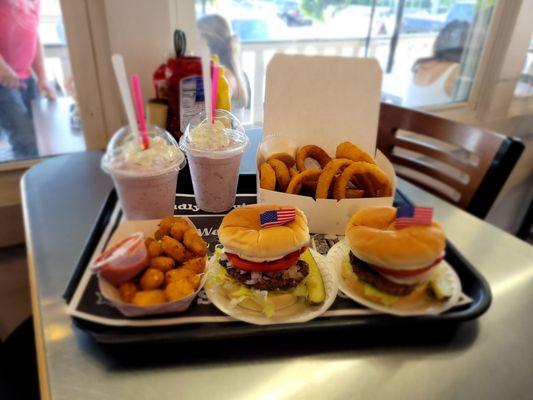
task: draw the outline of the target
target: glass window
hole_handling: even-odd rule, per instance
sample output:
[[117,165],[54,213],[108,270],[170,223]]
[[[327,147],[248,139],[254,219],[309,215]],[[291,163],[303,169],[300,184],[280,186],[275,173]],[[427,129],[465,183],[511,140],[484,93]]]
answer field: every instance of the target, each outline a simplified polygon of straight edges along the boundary
[[523,69],[515,90],[515,96],[520,97],[524,97],[533,95],[533,34],[529,44],[529,45],[527,54]]
[[59,0],[8,0],[0,2],[0,162],[5,162],[55,154],[84,150],[85,146],[77,104],[67,45]]
[[[247,91],[248,101],[241,116],[247,122],[261,122],[264,91],[264,76],[267,64],[275,52],[370,57],[377,58],[384,72],[383,97],[386,101],[410,107],[414,107],[467,101],[478,65],[495,0],[305,0],[297,1],[273,0],[269,1],[225,0],[212,1],[196,0],[196,9],[199,27],[214,51],[213,42],[226,43],[223,47],[235,59],[236,75],[234,90],[239,84],[243,87],[233,93]],[[213,15],[219,16],[216,23],[213,19]]]

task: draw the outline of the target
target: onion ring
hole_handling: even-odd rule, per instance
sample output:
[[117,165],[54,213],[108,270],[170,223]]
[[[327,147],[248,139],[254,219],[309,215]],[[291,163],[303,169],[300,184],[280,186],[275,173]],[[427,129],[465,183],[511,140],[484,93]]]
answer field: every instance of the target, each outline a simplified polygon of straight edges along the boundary
[[[309,180],[304,180],[303,184],[302,188],[297,192],[304,192],[303,194],[305,195],[314,196],[316,189],[318,177],[317,175],[316,178],[309,178]],[[296,175],[300,173],[295,167],[291,167],[289,171],[291,176],[291,179]]]
[[299,172],[294,166],[289,169],[290,176],[291,178],[298,174]]
[[[306,190],[313,193],[313,196],[316,191],[317,183],[318,185],[318,180],[319,176],[315,177],[317,178],[313,178],[304,182],[303,185]],[[318,170],[316,171],[320,171],[322,170]]]
[[346,198],[363,198],[365,193],[364,194],[364,190],[351,188],[346,188]]
[[[365,198],[365,192],[364,187],[358,179],[361,176],[357,175],[353,175],[351,179],[346,188],[346,198]],[[333,187],[338,179],[340,178],[340,173],[334,177],[332,183]]]
[[[363,186],[362,189],[364,189],[366,198],[367,197],[376,197],[376,190],[374,186],[374,182],[371,175],[364,173],[366,174],[363,174],[359,175],[360,181]],[[378,185],[379,187],[379,182]]]
[[291,179],[288,167],[279,159],[270,159],[267,163],[272,167],[275,173],[276,178],[278,186],[281,191],[285,191]]
[[378,188],[376,193],[376,197],[386,197],[391,196],[392,192],[392,188],[383,187],[379,187],[381,188]]
[[298,149],[296,153],[296,164],[299,171],[306,171],[305,162],[305,158],[312,158],[316,160],[321,166],[323,168],[332,160],[330,156],[321,148],[317,146],[313,145],[307,145]]
[[308,170],[301,172],[293,177],[290,182],[287,188],[286,193],[293,194],[298,194],[301,189],[303,183],[306,182],[316,180],[322,174],[322,170]]
[[370,197],[378,197],[374,188],[375,184],[379,187],[379,184],[376,184],[374,182],[367,174],[362,174],[358,175],[352,175],[350,182],[354,184],[358,189],[363,190],[364,194],[363,197],[367,198]]
[[[335,177],[340,170],[348,166],[354,162],[347,159],[334,159],[327,164],[322,171],[322,173],[319,177],[315,195],[315,199],[327,199],[329,194],[329,190],[332,182]],[[346,187],[346,184],[343,186]]]
[[261,165],[260,170],[260,188],[268,190],[275,190],[276,180],[276,175],[274,170],[271,165],[265,162]]
[[373,158],[367,153],[354,144],[350,142],[343,142],[337,146],[336,151],[336,158],[343,158],[351,160],[356,162],[363,161],[372,164],[376,164]]
[[277,159],[281,161],[289,168],[294,166],[295,165],[295,161],[294,157],[287,153],[275,153],[270,156],[267,160],[267,162],[268,162],[273,159]]
[[344,170],[334,184],[333,193],[334,198],[338,200],[346,198],[346,187],[353,175],[369,174],[372,175],[372,179],[376,180],[382,190],[383,195],[387,196],[390,195],[391,189],[389,181],[385,174],[375,165],[364,162],[354,162],[346,168]]

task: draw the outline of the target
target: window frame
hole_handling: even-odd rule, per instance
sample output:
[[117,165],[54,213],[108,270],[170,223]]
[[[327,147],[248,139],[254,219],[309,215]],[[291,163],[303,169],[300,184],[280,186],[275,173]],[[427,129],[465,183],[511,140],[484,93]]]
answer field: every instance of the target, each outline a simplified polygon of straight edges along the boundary
[[[111,0],[61,0],[63,15],[67,25],[73,26],[70,30],[66,26],[75,80],[78,92],[86,142],[88,149],[103,148],[117,123],[124,120],[120,103],[114,86],[109,83],[114,79],[106,59],[109,48],[105,16],[105,2]],[[533,95],[517,99],[513,96],[516,82],[504,77],[502,82],[501,72],[515,65],[522,67],[527,52],[516,51],[515,46],[530,38],[533,26],[526,26],[523,16],[533,9],[533,0],[525,0],[513,2],[498,0],[488,28],[488,34],[482,50],[478,69],[467,101],[442,105],[425,106],[418,109],[443,115],[453,115],[453,119],[473,123],[478,123],[489,120],[495,116],[490,111],[499,107],[498,118],[505,118],[511,111],[515,116],[517,112],[529,112],[533,107]],[[198,37],[195,25],[196,17],[195,0],[166,0],[169,12],[166,16],[171,26],[178,26],[187,34],[190,49],[197,49]],[[501,60],[497,65],[489,65],[492,60]]]
[[[517,1],[510,4],[504,0],[497,0],[487,31],[488,32],[480,55],[480,59],[471,89],[466,101],[437,105],[431,105],[419,107],[417,109],[438,114],[443,113],[453,115],[455,119],[475,122],[489,120],[492,116],[486,111],[499,105],[508,113],[512,105],[517,109],[515,105],[503,100],[509,97],[510,90],[507,86],[503,91],[498,91],[498,97],[483,95],[488,92],[492,93],[497,82],[498,70],[510,66],[518,64],[522,66],[527,53],[519,52],[509,52],[517,42],[521,41],[526,36],[531,37],[531,26],[528,33],[527,27],[521,26],[517,29],[516,24],[521,13],[533,7],[533,0],[527,0]],[[195,9],[195,0],[180,1],[183,8]],[[522,103],[528,103],[530,95],[517,99]],[[501,60],[498,66],[490,68],[492,60]],[[188,33],[196,35],[196,31],[193,26]],[[521,109],[529,109],[526,104],[522,104]],[[514,31],[519,31],[519,36],[513,36]],[[514,92],[515,83],[512,88],[512,92]],[[500,113],[499,117],[504,117]]]
[[[511,111],[513,105],[514,91],[517,83],[527,54],[527,46],[524,50],[524,40],[531,37],[533,26],[526,17],[533,11],[533,0],[525,0],[513,2],[498,0],[492,16],[471,91],[466,102],[433,107],[423,108],[425,110],[437,113],[451,110],[462,111],[466,119],[481,123],[513,116]],[[533,98],[520,99],[525,106],[524,110],[531,109],[533,105]]]
[[[515,89],[514,95],[514,99],[526,99],[530,97],[533,97],[533,91],[531,91],[525,94],[516,94],[516,90]],[[530,44],[526,53],[526,60],[524,61],[527,61],[527,56],[529,53],[533,53],[533,34],[530,40]],[[523,68],[522,67],[522,72],[519,78],[519,80],[525,75],[528,77],[533,79],[533,71],[531,74],[523,72]]]

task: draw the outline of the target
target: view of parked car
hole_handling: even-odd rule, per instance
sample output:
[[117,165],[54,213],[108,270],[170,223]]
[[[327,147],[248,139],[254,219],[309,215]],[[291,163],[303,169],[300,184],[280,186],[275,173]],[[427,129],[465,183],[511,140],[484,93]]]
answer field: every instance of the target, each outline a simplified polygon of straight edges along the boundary
[[287,26],[310,26],[314,23],[311,18],[307,18],[303,16],[301,11],[300,4],[295,1],[282,1],[279,5],[278,12],[278,16],[283,19]]

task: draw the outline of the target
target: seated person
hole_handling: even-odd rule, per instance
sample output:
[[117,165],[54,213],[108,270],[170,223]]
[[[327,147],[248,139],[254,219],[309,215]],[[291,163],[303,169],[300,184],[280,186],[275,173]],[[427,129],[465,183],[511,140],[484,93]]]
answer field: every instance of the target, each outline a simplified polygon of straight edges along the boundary
[[413,76],[408,88],[407,94],[403,101],[402,105],[408,107],[414,107],[426,105],[451,103],[453,100],[452,96],[457,77],[460,71],[460,63],[469,29],[469,25],[467,22],[454,20],[446,25],[439,33],[435,41],[433,48],[433,55],[430,57],[418,59],[412,67]]
[[228,81],[231,95],[232,110],[248,108],[250,105],[250,86],[247,78],[241,68],[239,56],[240,51],[239,46],[239,38],[232,33],[230,26],[226,19],[219,15],[214,14],[204,16],[197,21],[197,25],[201,34],[205,39],[210,50],[211,54],[216,54],[219,58],[220,63],[224,68],[225,77]]

